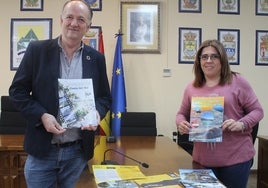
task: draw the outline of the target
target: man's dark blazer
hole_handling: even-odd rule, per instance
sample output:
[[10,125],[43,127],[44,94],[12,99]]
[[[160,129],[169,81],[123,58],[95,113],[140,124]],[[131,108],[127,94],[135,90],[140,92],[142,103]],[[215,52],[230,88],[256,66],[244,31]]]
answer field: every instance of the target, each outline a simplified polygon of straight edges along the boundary
[[[60,48],[58,44],[58,38],[55,39],[31,42],[28,46],[20,65],[15,75],[9,90],[10,99],[27,120],[27,126],[25,132],[24,148],[27,153],[37,157],[42,157],[50,150],[51,146],[52,133],[48,133],[43,126],[41,122],[41,118],[42,114],[47,113],[51,114],[57,117],[58,109],[58,78],[60,78]],[[90,47],[85,45],[82,54],[82,67],[83,71],[82,76],[84,78],[92,78],[95,97],[96,108],[102,119],[110,107],[111,99],[109,83],[107,78],[105,58],[101,53]],[[94,131],[82,131],[82,146],[87,160],[93,157],[94,149]]]

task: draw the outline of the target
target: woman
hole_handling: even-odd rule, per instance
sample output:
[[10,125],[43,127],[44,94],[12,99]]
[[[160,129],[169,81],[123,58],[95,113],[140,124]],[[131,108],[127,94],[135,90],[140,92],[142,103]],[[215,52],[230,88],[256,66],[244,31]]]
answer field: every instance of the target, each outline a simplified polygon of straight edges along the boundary
[[259,102],[257,97],[249,83],[238,73],[231,71],[225,49],[219,41],[215,40],[208,40],[203,42],[197,52],[193,68],[195,76],[194,81],[188,84],[184,92],[182,103],[176,117],[176,123],[178,131],[182,134],[188,134],[191,127],[190,120],[191,100],[193,96],[205,97],[216,96],[224,96],[224,119],[221,127],[223,132],[222,137],[222,142],[211,143],[199,142],[194,142],[193,160],[199,163],[206,168],[211,168],[219,180],[225,184],[229,188],[246,188],[252,162],[255,152],[251,136],[252,127],[258,123],[263,117],[263,110]]

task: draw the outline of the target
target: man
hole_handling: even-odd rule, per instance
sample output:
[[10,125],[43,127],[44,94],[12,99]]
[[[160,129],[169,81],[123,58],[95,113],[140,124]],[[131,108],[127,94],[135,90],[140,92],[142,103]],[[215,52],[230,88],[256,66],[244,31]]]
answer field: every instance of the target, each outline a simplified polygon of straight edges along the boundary
[[58,78],[67,79],[74,79],[91,78],[93,82],[94,94],[98,120],[104,117],[110,106],[111,101],[110,90],[106,72],[105,59],[103,55],[92,48],[85,45],[81,42],[84,35],[91,26],[92,11],[88,5],[82,0],[69,0],[64,4],[60,20],[61,30],[61,34],[58,38],[50,40],[38,41],[30,43],[18,69],[9,90],[10,99],[22,113],[28,122],[25,132],[24,149],[28,154],[24,170],[26,180],[28,188],[44,187],[70,188],[75,186],[75,184],[86,165],[88,160],[93,157],[94,147],[94,135],[97,125],[87,125],[82,128],[64,129],[60,126],[59,115]]

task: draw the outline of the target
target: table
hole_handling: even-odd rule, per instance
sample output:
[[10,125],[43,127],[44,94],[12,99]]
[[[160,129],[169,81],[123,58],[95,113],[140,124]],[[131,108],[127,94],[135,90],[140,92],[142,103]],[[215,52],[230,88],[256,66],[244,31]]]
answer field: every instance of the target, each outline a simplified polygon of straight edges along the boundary
[[[200,168],[198,164],[192,162],[192,157],[168,137],[160,136],[155,137],[153,136],[125,136],[119,137],[115,143],[106,143],[106,136],[96,136],[95,143],[95,150],[94,157],[88,162],[89,170],[85,170],[78,182],[76,188],[89,187],[93,188],[96,187],[91,167],[94,164],[100,164],[103,160],[105,151],[110,148],[125,154],[126,155],[137,160],[148,164],[149,168],[140,167],[141,171],[146,175],[153,175],[171,172],[177,172],[179,168]],[[24,163],[27,155],[23,150],[23,143],[24,135],[0,135],[0,187],[7,188],[22,188],[26,187],[23,172]],[[106,160],[113,160],[121,164],[132,165],[137,165],[139,164],[113,151],[108,151],[105,156]]]
[[0,187],[3,188],[22,188],[26,187],[23,171],[24,164],[27,156],[25,152],[23,150],[23,144],[24,136],[22,135],[0,135]]
[[268,154],[268,136],[258,136],[259,143],[258,146],[258,161],[257,178],[257,187],[260,188],[267,188],[268,186],[268,160],[267,162]]
[[[95,182],[93,181],[89,181],[89,179],[94,179],[92,169],[91,171],[90,165],[95,164],[100,164],[103,160],[104,156],[104,152],[108,149],[114,149],[134,159],[149,165],[149,168],[140,167],[141,171],[146,175],[154,175],[164,173],[174,172],[178,172],[178,168],[202,168],[199,164],[193,163],[191,155],[189,154],[179,146],[171,139],[167,137],[161,136],[154,137],[152,136],[121,136],[116,143],[106,143],[106,137],[99,137],[96,143],[94,158],[89,161],[89,171],[84,172],[81,177],[77,184],[76,188],[89,187],[96,187]],[[137,165],[139,164],[113,151],[106,152],[105,159],[108,160],[114,160],[120,164],[133,165]]]

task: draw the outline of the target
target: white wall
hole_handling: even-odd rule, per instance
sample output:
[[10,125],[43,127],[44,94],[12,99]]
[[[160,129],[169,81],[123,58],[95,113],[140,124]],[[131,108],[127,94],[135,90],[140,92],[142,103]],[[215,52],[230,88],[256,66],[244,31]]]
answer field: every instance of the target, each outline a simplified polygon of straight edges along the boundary
[[[255,30],[268,29],[267,16],[255,16],[255,1],[249,0],[240,1],[240,15],[235,15],[217,14],[217,0],[202,0],[202,13],[184,13],[178,12],[178,0],[159,0],[161,3],[161,54],[122,54],[124,68],[127,98],[127,107],[128,111],[155,111],[157,115],[157,122],[158,134],[162,134],[171,137],[172,132],[176,130],[175,123],[175,115],[181,100],[183,90],[186,84],[193,78],[192,69],[192,64],[178,64],[178,27],[191,27],[202,28],[202,40],[206,39],[217,38],[217,29],[240,29],[240,65],[232,65],[232,69],[241,73],[249,80],[256,92],[263,106],[265,113],[268,109],[267,98],[268,91],[265,85],[268,66],[255,66]],[[1,47],[0,76],[1,74],[0,89],[0,95],[7,95],[9,86],[14,75],[15,71],[10,71],[10,18],[53,18],[53,37],[55,37],[60,33],[59,20],[59,16],[63,4],[66,0],[44,0],[44,11],[20,11],[20,1],[16,0],[10,0],[0,6],[0,22],[1,28],[0,33]],[[94,11],[93,25],[102,27],[109,80],[111,80],[111,74],[116,40],[113,35],[117,33],[120,27],[120,0],[102,0],[102,11]],[[268,135],[267,117],[264,117],[260,124],[259,134]],[[163,77],[162,73],[164,68],[170,68],[172,73],[172,77]]]

